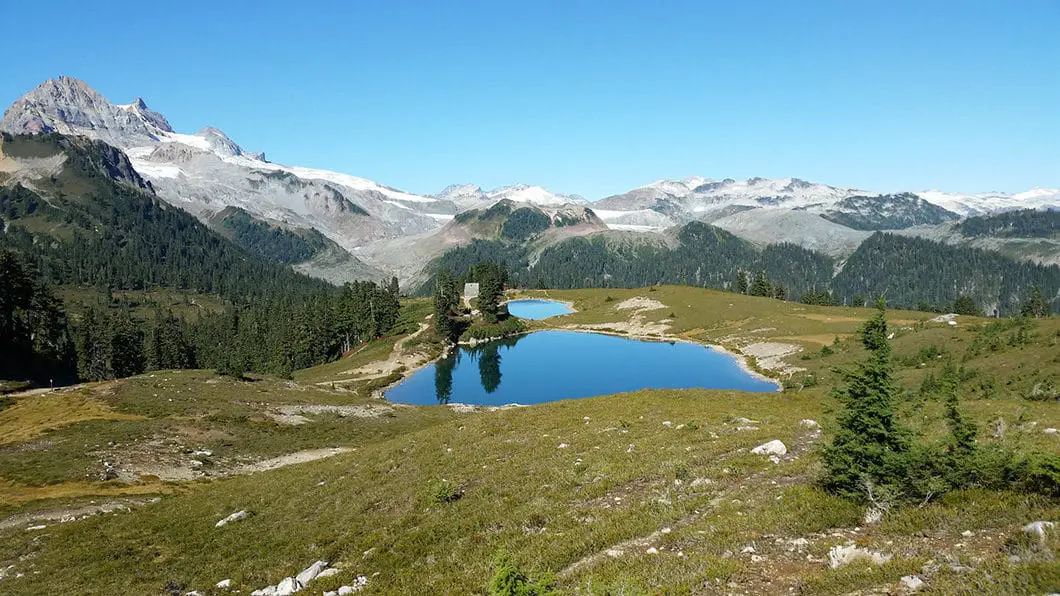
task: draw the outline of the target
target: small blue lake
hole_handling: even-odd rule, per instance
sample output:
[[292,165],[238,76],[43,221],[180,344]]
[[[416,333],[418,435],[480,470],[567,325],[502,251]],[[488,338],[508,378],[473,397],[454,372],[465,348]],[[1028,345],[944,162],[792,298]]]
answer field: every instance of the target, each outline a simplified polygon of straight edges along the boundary
[[521,299],[507,302],[508,312],[514,316],[523,319],[538,320],[560,315],[570,314],[575,311],[566,303],[552,300],[534,299]]
[[455,354],[421,369],[384,393],[392,402],[422,405],[460,403],[481,405],[530,404],[655,388],[690,388],[729,389],[756,392],[775,392],[776,384],[753,375],[741,368],[734,357],[697,344],[643,341],[601,334],[566,331],[540,331],[534,333],[459,349]]

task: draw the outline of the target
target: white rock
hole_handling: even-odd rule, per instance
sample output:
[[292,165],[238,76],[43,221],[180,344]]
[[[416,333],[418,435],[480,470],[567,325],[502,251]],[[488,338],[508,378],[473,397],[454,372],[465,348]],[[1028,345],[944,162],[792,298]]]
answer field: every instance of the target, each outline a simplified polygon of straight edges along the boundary
[[193,455],[198,456],[212,456],[213,452],[209,450],[197,450],[193,452]]
[[287,577],[278,584],[274,586],[269,586],[252,592],[250,596],[290,596],[295,593],[302,590],[305,586],[293,577]]
[[787,448],[785,444],[779,440],[773,440],[756,447],[750,451],[752,454],[761,455],[785,455],[787,452]]
[[752,546],[748,545],[750,546],[746,546],[741,550],[741,554],[754,553],[756,552],[756,549]]
[[214,586],[219,589],[226,589],[230,588],[232,581],[231,579],[223,579]]
[[566,443],[560,443],[557,448],[560,449],[564,449],[570,446]]
[[948,326],[952,327],[956,327],[958,322],[951,320],[947,322]]
[[202,596],[204,595],[200,592],[196,590],[197,591],[193,591],[185,593],[184,596]]
[[338,596],[338,592],[336,591],[327,591],[323,593],[323,596]]
[[295,576],[296,581],[302,584],[307,584],[317,577],[328,565],[327,562],[318,560]]
[[612,548],[606,550],[606,555],[610,557],[615,558],[621,557],[625,553],[621,550]]
[[755,554],[751,555],[751,560],[753,563],[757,563],[762,561],[765,560],[765,557]]
[[26,528],[26,531],[36,531],[44,529],[48,526],[45,525],[35,525]]
[[646,550],[646,553],[651,555],[658,554],[658,549],[654,547],[651,547]]
[[731,422],[738,425],[747,425],[759,422],[758,421],[742,417],[732,418]]
[[713,480],[708,478],[696,478],[688,485],[692,488],[696,488],[699,487],[713,484]]
[[779,464],[781,460],[778,456],[774,455],[770,455],[769,458],[770,461],[775,464]]
[[760,428],[756,426],[740,426],[735,429],[738,431],[755,431],[760,430]]
[[668,420],[664,421],[663,420],[662,424],[667,427],[671,427],[672,426],[672,422]]
[[811,419],[804,419],[799,422],[800,427],[811,429],[818,428],[820,424],[816,421]]
[[1051,428],[1046,428],[1042,430],[1042,433],[1047,434],[1056,434],[1060,431],[1059,429],[1050,427]]
[[947,313],[949,314],[940,315],[933,318],[928,321],[934,323],[944,323],[955,322],[955,320],[958,315],[954,313]]
[[1055,525],[1054,522],[1046,521],[1035,521],[1028,524],[1023,527],[1024,532],[1038,536],[1040,538],[1044,538],[1048,530],[1053,529]]
[[341,569],[335,567],[331,567],[323,570],[317,575],[315,579],[320,579],[337,575],[341,573]]
[[969,537],[973,536],[973,532],[969,530],[964,530],[961,535],[964,537]]
[[916,591],[923,587],[924,583],[917,575],[908,575],[902,577],[900,581],[901,585],[908,590],[912,591]]
[[241,520],[246,518],[250,514],[245,510],[241,510],[234,513],[217,522],[214,527],[221,527],[233,522]]
[[833,546],[828,553],[829,566],[833,569],[857,560],[868,560],[876,564],[883,564],[890,560],[893,556],[855,546],[852,542],[842,546]]

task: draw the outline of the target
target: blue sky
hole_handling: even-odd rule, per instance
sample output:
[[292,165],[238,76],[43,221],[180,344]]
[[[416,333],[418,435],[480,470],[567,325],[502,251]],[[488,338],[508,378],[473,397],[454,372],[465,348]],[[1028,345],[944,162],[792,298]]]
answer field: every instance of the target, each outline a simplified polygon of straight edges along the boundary
[[1033,186],[1060,187],[1060,2],[1054,0],[833,2],[751,1],[712,2],[532,1],[433,2],[367,1],[53,2],[2,0],[5,28],[0,100],[5,106],[47,78],[65,74],[82,78],[117,104],[141,96],[183,133],[209,125],[220,127],[247,150],[264,150],[271,161],[339,170],[419,193],[435,192],[450,183],[471,182],[487,187],[523,182],[595,199],[663,178],[785,176],[874,190],[1020,191]]

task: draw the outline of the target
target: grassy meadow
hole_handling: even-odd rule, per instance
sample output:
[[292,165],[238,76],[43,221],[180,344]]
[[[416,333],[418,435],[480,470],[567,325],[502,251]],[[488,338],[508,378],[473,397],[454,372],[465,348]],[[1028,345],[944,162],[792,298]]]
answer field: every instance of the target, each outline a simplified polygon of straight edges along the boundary
[[[295,373],[292,379],[235,380],[206,371],[158,371],[127,379],[54,391],[17,394],[0,401],[0,594],[105,594],[228,593],[213,586],[226,578],[243,594],[292,576],[319,559],[341,568],[340,574],[313,582],[305,593],[318,594],[367,576],[366,594],[485,594],[497,553],[507,551],[529,577],[549,581],[560,594],[812,593],[900,593],[902,576],[919,575],[925,593],[1045,593],[1060,590],[1056,534],[1029,542],[1020,528],[1031,521],[1060,519],[1060,503],[1041,495],[968,489],[888,513],[878,524],[862,524],[863,508],[819,490],[819,447],[828,440],[838,371],[865,356],[854,334],[873,309],[813,306],[686,287],[657,288],[519,292],[573,303],[577,313],[531,323],[531,328],[596,328],[617,333],[685,339],[764,355],[779,344],[783,358],[760,357],[750,365],[783,381],[786,390],[773,394],[696,390],[649,390],[494,411],[391,405],[372,394],[442,351],[428,331],[414,336],[432,309],[428,300],[406,303],[397,335],[357,347],[339,361]],[[961,404],[979,426],[979,442],[1060,453],[1060,434],[1042,432],[1060,426],[1060,317],[1027,324],[958,316],[958,326],[926,322],[933,314],[889,310],[904,422],[931,441],[946,433],[942,404],[926,389],[947,361],[962,368]],[[828,549],[851,542],[892,557],[882,565],[857,562],[831,569]],[[330,447],[343,450],[329,457],[248,474],[261,461]],[[749,450],[777,438],[789,451],[774,462]],[[240,509],[250,517],[219,528],[215,522]],[[615,308],[637,297],[660,303],[649,308]]]

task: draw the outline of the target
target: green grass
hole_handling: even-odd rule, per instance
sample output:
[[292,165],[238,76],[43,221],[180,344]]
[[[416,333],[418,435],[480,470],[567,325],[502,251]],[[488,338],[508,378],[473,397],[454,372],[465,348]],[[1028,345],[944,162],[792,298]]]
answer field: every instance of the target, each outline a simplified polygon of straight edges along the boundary
[[[653,390],[465,415],[444,407],[395,407],[390,416],[354,419],[321,414],[302,426],[280,426],[263,414],[279,404],[381,405],[366,392],[371,382],[330,387],[344,372],[389,357],[397,337],[362,345],[338,362],[296,373],[294,383],[269,378],[242,383],[201,371],[165,371],[74,392],[127,419],[55,420],[42,433],[0,446],[0,481],[42,489],[38,501],[0,504],[5,516],[98,498],[116,486],[81,481],[100,456],[84,454],[84,445],[146,446],[157,437],[174,437],[188,448],[210,449],[218,465],[324,446],[347,446],[357,450],[323,460],[257,474],[196,483],[131,485],[163,494],[159,503],[30,532],[21,528],[0,532],[0,565],[28,575],[0,580],[0,591],[13,594],[80,593],[161,593],[169,582],[202,591],[229,577],[242,593],[277,582],[322,558],[343,567],[342,575],[313,584],[309,593],[332,589],[358,575],[369,576],[368,593],[485,593],[497,552],[508,552],[530,578],[552,577],[562,593],[843,593],[895,588],[901,575],[920,573],[936,593],[1043,593],[1060,589],[1056,540],[1032,547],[1019,541],[1024,523],[1060,519],[1060,503],[1035,495],[969,490],[893,512],[873,527],[861,527],[861,508],[817,489],[819,445],[827,438],[831,388],[864,351],[850,337],[872,309],[814,307],[696,289],[663,286],[656,289],[532,292],[574,302],[577,314],[531,323],[534,328],[625,322],[631,313],[613,306],[636,295],[660,300],[667,308],[641,313],[648,322],[671,318],[673,335],[739,347],[758,340],[797,343],[805,351],[786,360],[818,383],[772,394],[695,390]],[[1060,426],[1057,403],[1025,399],[1030,387],[1060,372],[1059,318],[1036,323],[1025,346],[1003,345],[965,360],[964,407],[980,427],[980,442],[1057,452],[1059,437],[1040,430]],[[982,330],[961,318],[958,328],[918,324],[925,313],[890,312],[906,422],[931,440],[946,432],[937,397],[919,392],[925,378],[942,370],[938,354],[959,363]],[[824,560],[830,547],[849,542],[895,555],[886,566],[851,565],[832,571]],[[771,438],[785,441],[791,452],[778,465],[747,451]],[[431,307],[421,300],[403,310],[403,332],[415,331]],[[242,508],[254,515],[218,530],[215,521]],[[406,344],[432,354],[440,350],[427,333]],[[825,424],[822,438],[798,424],[807,417]],[[759,430],[737,431],[739,416],[754,419]],[[84,494],[51,499],[76,481]],[[1004,436],[993,436],[1003,418]]]

